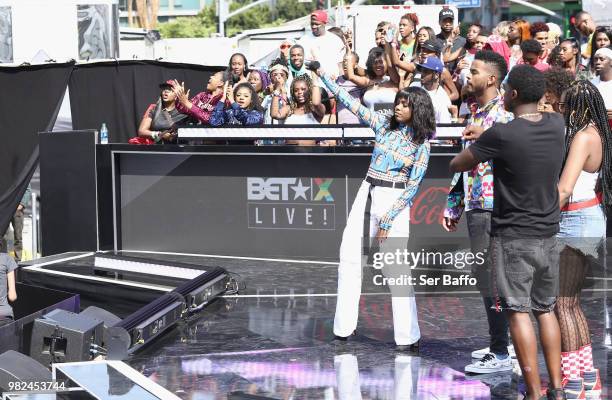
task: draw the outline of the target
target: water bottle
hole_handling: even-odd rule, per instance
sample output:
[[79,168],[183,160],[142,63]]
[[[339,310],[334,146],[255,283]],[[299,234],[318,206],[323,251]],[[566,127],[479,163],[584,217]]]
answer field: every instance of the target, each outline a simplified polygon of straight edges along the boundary
[[103,144],[108,144],[108,130],[105,123],[103,123],[100,129],[100,143]]

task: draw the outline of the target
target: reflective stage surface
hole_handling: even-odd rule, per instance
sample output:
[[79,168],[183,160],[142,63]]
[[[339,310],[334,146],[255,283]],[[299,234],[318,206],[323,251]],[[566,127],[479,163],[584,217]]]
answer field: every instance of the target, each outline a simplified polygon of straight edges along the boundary
[[[364,294],[361,300],[357,335],[346,342],[334,342],[332,330],[335,302],[337,266],[333,264],[282,262],[259,260],[134,253],[125,252],[130,255],[221,266],[238,275],[238,280],[246,286],[237,296],[227,296],[211,304],[200,313],[128,360],[128,364],[183,399],[197,400],[258,398],[293,399],[516,399],[523,386],[521,378],[511,372],[488,375],[466,376],[463,372],[472,351],[489,345],[483,304],[476,291],[460,297],[417,297],[422,340],[419,354],[396,351],[393,341],[390,295],[370,284],[372,276],[364,272]],[[606,387],[612,371],[611,351],[604,346],[605,336],[606,300],[612,293],[605,290],[584,293],[583,304],[592,333],[595,364],[600,370],[604,386],[603,398],[607,398]],[[543,358],[540,362],[541,376],[546,377]],[[238,393],[256,394],[263,397],[245,397]]]

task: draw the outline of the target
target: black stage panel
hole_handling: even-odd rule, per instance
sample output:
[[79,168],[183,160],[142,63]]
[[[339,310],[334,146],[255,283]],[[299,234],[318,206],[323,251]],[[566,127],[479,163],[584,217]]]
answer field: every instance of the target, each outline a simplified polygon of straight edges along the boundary
[[95,153],[96,131],[88,130],[86,131],[49,132],[40,133],[40,153],[41,211],[42,251],[43,255],[57,254],[72,251],[89,251],[97,249],[97,231],[96,158]]
[[[226,147],[221,151],[200,146],[191,150],[182,147],[181,152],[163,152],[156,149],[119,149],[113,151],[114,163],[116,238],[117,249],[259,257],[335,260],[350,207],[366,173],[370,158],[369,148],[347,148],[322,151],[318,148],[256,148]],[[426,178],[414,200],[411,231],[417,237],[451,237],[439,225],[450,179],[447,167],[450,156],[439,154],[432,157]],[[462,237],[466,232],[462,230],[453,236]]]

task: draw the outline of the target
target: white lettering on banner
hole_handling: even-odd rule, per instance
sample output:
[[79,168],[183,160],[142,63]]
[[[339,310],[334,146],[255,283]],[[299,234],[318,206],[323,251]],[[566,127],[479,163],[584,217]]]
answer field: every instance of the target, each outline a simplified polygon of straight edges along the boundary
[[335,230],[335,204],[327,204],[268,203],[248,203],[248,227],[262,229],[303,229],[326,230]]
[[335,201],[332,193],[334,178],[286,177],[247,177],[246,185],[247,189],[248,227],[256,229],[284,229],[335,230]]
[[267,179],[259,178],[253,178],[249,177],[247,180],[248,200],[252,200],[256,201],[263,200],[268,200],[277,201],[281,200],[285,201],[289,200],[288,191],[289,193],[289,185],[294,184],[297,179],[295,178],[271,178]]
[[287,212],[288,222],[290,226],[293,222],[294,217],[295,213],[295,208],[291,209],[291,210],[287,208],[286,210]]
[[256,207],[255,212],[255,222],[256,224],[260,224],[263,222],[259,219],[259,215],[258,211],[259,211]]

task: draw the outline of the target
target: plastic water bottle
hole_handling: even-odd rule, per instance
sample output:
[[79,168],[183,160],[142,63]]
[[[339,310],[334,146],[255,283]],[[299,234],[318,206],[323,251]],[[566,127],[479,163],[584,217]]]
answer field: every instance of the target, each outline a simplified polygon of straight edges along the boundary
[[108,144],[108,131],[107,127],[105,123],[103,123],[100,129],[100,143],[103,144]]

